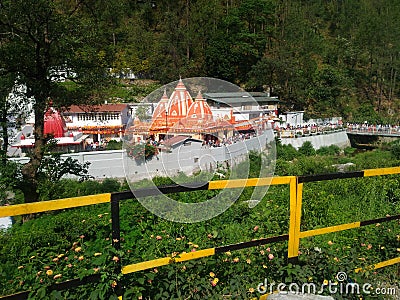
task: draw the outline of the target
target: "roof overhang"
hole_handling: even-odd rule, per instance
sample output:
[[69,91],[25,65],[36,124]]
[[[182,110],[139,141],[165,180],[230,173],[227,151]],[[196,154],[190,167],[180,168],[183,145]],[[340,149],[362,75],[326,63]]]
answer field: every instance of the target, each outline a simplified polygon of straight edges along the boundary
[[206,100],[212,101],[218,103],[229,105],[246,104],[256,103],[261,105],[267,103],[279,103],[279,99],[275,97],[270,97],[267,93],[259,92],[232,92],[230,93],[204,93],[203,96]]

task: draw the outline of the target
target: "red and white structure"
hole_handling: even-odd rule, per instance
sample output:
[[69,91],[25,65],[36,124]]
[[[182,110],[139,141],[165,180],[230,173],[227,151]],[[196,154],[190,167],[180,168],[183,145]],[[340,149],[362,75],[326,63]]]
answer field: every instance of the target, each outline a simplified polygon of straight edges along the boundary
[[190,107],[187,114],[187,120],[190,122],[194,121],[198,123],[211,122],[213,121],[213,115],[211,109],[208,104],[203,97],[200,91],[196,97],[195,100]]
[[87,106],[81,106],[73,105],[67,110],[63,112],[63,116],[64,116],[68,130],[73,131],[78,131],[88,135],[92,138],[94,142],[103,140],[118,139],[122,137],[125,127],[130,117],[130,109],[128,104],[101,104],[103,105]]
[[[88,136],[83,134],[82,132],[68,130],[66,123],[62,115],[56,110],[52,107],[49,107],[46,112],[44,118],[44,135],[48,137],[52,137],[56,142],[57,151],[66,152],[78,152],[84,149],[85,145],[85,140]],[[33,125],[26,125],[23,132],[19,135],[19,141],[13,144],[12,147],[21,149],[22,153],[27,153],[29,149],[33,148],[35,141],[33,132],[34,128]]]
[[50,135],[54,137],[55,138],[61,138],[66,136],[67,130],[66,124],[64,119],[54,108],[50,107],[46,112],[44,118],[44,135]]
[[170,138],[175,135],[183,135],[190,136],[195,138],[202,139],[210,135],[214,135],[224,137],[228,137],[233,134],[234,126],[230,121],[234,121],[234,117],[229,120],[214,117],[210,107],[200,91],[194,100],[180,78],[169,99],[165,90],[154,111],[151,122],[141,122],[136,118],[132,125],[128,130],[135,136],[135,141],[140,141],[147,137],[151,136],[161,141],[166,135]]
[[[154,126],[160,127],[164,125],[166,129],[167,125],[168,127],[167,121],[168,123],[168,115],[167,108],[169,100],[168,96],[167,95],[166,90],[164,90],[164,93],[161,99],[157,105],[153,113],[152,122]],[[135,122],[141,121],[139,120],[135,120]]]
[[167,106],[167,112],[168,118],[171,123],[175,123],[181,119],[187,116],[190,107],[193,103],[192,98],[186,87],[181,79],[180,79],[175,89],[169,99]]
[[[130,117],[130,108],[128,104],[102,104],[104,105],[86,106],[81,106],[73,105],[67,110],[61,113],[50,106],[46,112],[44,118],[44,134],[53,137],[57,143],[57,151],[68,152],[78,152],[84,150],[88,144],[114,139],[119,140],[123,134],[127,123]],[[11,146],[22,149],[22,153],[26,153],[34,145],[33,126],[28,124],[24,127],[24,132],[20,134],[17,142]]]

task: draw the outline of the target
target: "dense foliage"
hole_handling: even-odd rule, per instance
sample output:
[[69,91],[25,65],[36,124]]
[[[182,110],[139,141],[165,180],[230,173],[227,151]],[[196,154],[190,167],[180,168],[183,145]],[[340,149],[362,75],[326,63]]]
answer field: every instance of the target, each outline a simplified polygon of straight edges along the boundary
[[[110,60],[103,45],[104,40],[98,30],[96,13],[92,12],[92,4],[72,1],[46,0],[30,1],[20,0],[3,0],[0,4],[0,85],[1,124],[4,133],[4,116],[10,113],[10,109],[4,89],[10,86],[10,81],[26,86],[25,96],[30,99],[31,108],[34,118],[33,134],[34,138],[34,143],[30,153],[30,160],[22,166],[21,174],[26,183],[22,190],[24,194],[25,202],[36,202],[40,197],[38,190],[40,180],[38,176],[48,143],[53,137],[44,133],[44,116],[50,105],[58,107],[67,107],[73,104],[93,104],[100,100],[99,94],[103,87],[111,82],[106,75]],[[58,82],[66,79],[75,82],[74,89],[69,89]],[[6,135],[4,148],[8,147],[8,140]]]
[[[120,211],[122,235],[120,251],[115,251],[111,245],[110,206],[105,204],[43,214],[38,218],[22,224],[18,222],[8,231],[0,234],[0,281],[7,283],[0,286],[2,295],[32,289],[31,299],[59,298],[74,299],[114,299],[116,281],[123,288],[126,299],[150,298],[155,299],[214,299],[228,297],[239,299],[249,299],[259,296],[257,285],[265,280],[286,283],[314,283],[321,285],[324,280],[335,281],[335,276],[339,271],[346,272],[350,279],[360,283],[367,282],[377,288],[382,280],[388,285],[396,284],[398,276],[392,267],[356,274],[353,269],[397,257],[400,250],[400,237],[398,233],[398,221],[394,221],[310,238],[302,239],[298,265],[287,264],[287,243],[283,242],[242,250],[223,253],[207,258],[156,268],[122,276],[114,272],[119,263],[123,265],[168,256],[174,257],[181,253],[288,233],[289,191],[288,186],[271,186],[260,204],[251,210],[246,201],[250,191],[246,189],[240,199],[223,214],[208,221],[192,224],[173,223],[156,217],[134,200],[122,201]],[[306,230],[398,214],[400,207],[400,196],[399,191],[400,175],[351,179],[309,183],[304,186],[302,230]],[[328,155],[321,156],[315,151],[311,154],[284,147],[278,143],[278,158],[276,175],[294,175],[324,173],[335,169],[332,164],[353,163],[352,169],[361,169],[399,165],[400,161],[390,151],[378,150],[346,155],[334,147],[324,150]],[[110,179],[99,182],[89,180],[82,182],[68,179],[59,181],[52,192],[60,197],[67,197],[122,190],[127,188],[126,184]],[[45,290],[51,284],[91,274],[101,274],[101,282],[62,292]],[[180,201],[191,202],[203,199],[218,191],[199,191],[179,194]],[[295,156],[289,161],[281,159],[287,149]],[[336,299],[351,299],[352,295],[337,295]]]
[[[150,78],[165,83],[184,77],[208,76],[227,80],[241,85],[248,90],[262,90],[269,89],[282,100],[286,108],[306,110],[309,116],[327,116],[338,115],[355,120],[374,122],[396,120],[399,107],[399,73],[400,28],[397,21],[400,13],[399,1],[393,0],[332,1],[262,0],[216,0],[140,1],[118,0],[111,3],[102,0],[73,2],[51,1],[51,5],[29,1],[16,2],[12,11],[8,11],[8,3],[1,6],[2,20],[0,30],[4,31],[2,38],[5,60],[2,65],[12,64],[25,65],[27,70],[32,66],[33,42],[29,39],[23,40],[26,28],[18,28],[23,47],[15,48],[19,41],[10,34],[10,24],[25,25],[20,22],[7,24],[11,17],[24,21],[27,14],[44,14],[38,20],[46,20],[49,32],[43,32],[43,25],[38,22],[39,45],[40,55],[48,54],[50,66],[70,64],[78,71],[84,70],[87,74],[83,79],[94,82],[100,78],[93,72],[100,66],[112,68],[113,75],[119,76],[130,71],[141,78]],[[115,86],[108,91],[113,97],[127,101],[134,101],[154,90],[155,84],[150,82],[143,88],[135,84]],[[51,86],[54,95],[63,90],[63,85]],[[80,24],[78,32],[71,25]],[[67,47],[75,47],[73,52]],[[16,61],[17,56],[24,59]]]
[[[80,182],[93,178],[89,174],[88,167],[89,169],[90,162],[81,163],[77,160],[70,157],[64,158],[61,157],[61,153],[52,153],[45,156],[37,173],[38,182],[37,191],[39,195],[39,200],[46,200],[60,198],[59,191],[59,184],[61,187],[64,183],[64,177],[73,177]],[[22,173],[22,165],[13,161],[8,161],[4,164],[0,164],[0,205],[5,205],[21,203],[25,202],[22,192],[29,183],[24,180]]]
[[[95,1],[90,4],[91,13],[97,14],[97,27],[112,68],[116,74],[123,73],[128,68],[141,78],[151,78],[165,83],[179,79],[179,74],[183,77],[209,76],[227,80],[241,85],[248,90],[269,89],[283,101],[285,108],[306,110],[309,116],[327,116],[338,115],[362,122],[366,120],[373,122],[396,120],[399,106],[399,73],[400,28],[397,21],[400,13],[399,1],[393,0],[332,1],[262,0],[218,0],[138,1],[118,0],[111,3],[104,1]],[[112,93],[117,97],[131,101],[138,98],[134,94],[143,92],[135,83],[126,87],[127,93]]]

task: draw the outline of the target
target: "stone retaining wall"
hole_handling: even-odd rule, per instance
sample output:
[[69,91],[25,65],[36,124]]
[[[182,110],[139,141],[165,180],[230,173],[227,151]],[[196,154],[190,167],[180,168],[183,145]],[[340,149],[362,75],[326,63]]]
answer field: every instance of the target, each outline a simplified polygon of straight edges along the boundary
[[290,144],[297,149],[302,146],[304,142],[309,141],[311,142],[313,146],[316,150],[324,146],[336,145],[342,148],[344,148],[351,145],[347,135],[346,131],[341,131],[339,132],[330,133],[324,134],[307,136],[294,138],[281,138],[281,143],[286,145]]

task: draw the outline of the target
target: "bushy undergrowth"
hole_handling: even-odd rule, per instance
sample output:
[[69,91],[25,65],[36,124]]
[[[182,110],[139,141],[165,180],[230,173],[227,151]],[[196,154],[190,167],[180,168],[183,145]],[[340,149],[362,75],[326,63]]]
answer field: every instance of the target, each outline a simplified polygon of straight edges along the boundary
[[[247,187],[239,200],[224,213],[210,220],[193,224],[183,224],[166,221],[150,213],[134,199],[121,202],[120,218],[121,222],[121,251],[115,251],[111,245],[111,220],[109,204],[104,204],[41,214],[35,219],[23,224],[17,223],[9,230],[0,234],[0,283],[0,294],[4,295],[26,290],[32,290],[31,299],[114,299],[116,281],[124,292],[124,299],[252,299],[260,296],[257,287],[266,280],[270,283],[315,283],[320,287],[325,280],[334,282],[337,272],[346,272],[350,280],[360,283],[368,282],[374,285],[383,279],[390,285],[398,281],[395,267],[356,273],[355,269],[400,256],[399,221],[394,221],[308,238],[301,239],[298,265],[287,262],[287,241],[223,253],[201,259],[159,267],[122,276],[115,272],[119,264],[126,265],[167,256],[178,257],[180,253],[189,252],[288,233],[289,227],[289,186],[270,186],[260,205],[250,209],[246,200],[251,189]],[[371,178],[345,179],[304,184],[303,196],[302,231],[398,214],[400,210],[400,175],[391,175]],[[325,173],[335,170],[334,164],[352,162],[355,169],[362,169],[400,165],[390,151],[375,151],[349,155],[339,154],[336,149],[318,151],[310,156],[289,150],[296,155],[290,160],[284,160],[278,147],[277,175],[295,175]],[[116,191],[126,189],[126,185],[114,180],[80,182],[62,179],[50,196],[60,198]],[[45,289],[52,284],[91,274],[101,274],[100,282],[62,292]],[[180,194],[181,201],[200,201],[214,195],[215,190]],[[350,299],[355,295],[334,295],[339,299]],[[160,178],[158,183],[170,183]]]

